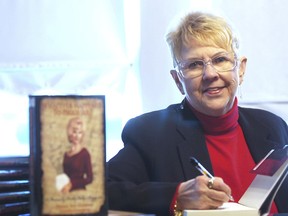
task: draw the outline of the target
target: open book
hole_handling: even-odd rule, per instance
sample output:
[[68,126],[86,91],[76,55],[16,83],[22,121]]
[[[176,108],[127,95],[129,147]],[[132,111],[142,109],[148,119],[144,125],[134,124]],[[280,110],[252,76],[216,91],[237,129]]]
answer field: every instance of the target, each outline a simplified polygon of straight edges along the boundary
[[265,215],[270,209],[273,200],[279,188],[288,174],[287,170],[288,166],[288,145],[287,145],[280,149],[274,149],[269,152],[255,167],[252,171],[257,174],[255,178],[241,198],[238,203],[228,202],[216,209],[210,210],[183,210],[183,216],[219,216],[241,216],[254,216]]
[[230,203],[225,203],[217,209],[199,210],[184,210],[183,212],[183,216],[229,216],[259,216],[258,210],[254,208],[239,204],[240,203],[228,202]]

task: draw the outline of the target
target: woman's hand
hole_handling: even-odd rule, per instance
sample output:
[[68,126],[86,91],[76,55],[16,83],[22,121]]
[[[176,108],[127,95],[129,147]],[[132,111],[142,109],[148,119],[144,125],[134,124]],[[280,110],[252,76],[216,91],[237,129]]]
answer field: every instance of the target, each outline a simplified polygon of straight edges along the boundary
[[72,188],[72,183],[70,182],[68,183],[62,188],[61,192],[65,194],[69,193]]
[[214,178],[213,182],[212,188],[208,186],[209,182],[209,178],[203,175],[182,183],[179,187],[177,199],[177,208],[181,210],[188,209],[214,209],[219,207],[225,202],[229,202],[229,197],[231,194],[231,190],[229,186],[225,184],[222,178],[216,177]]

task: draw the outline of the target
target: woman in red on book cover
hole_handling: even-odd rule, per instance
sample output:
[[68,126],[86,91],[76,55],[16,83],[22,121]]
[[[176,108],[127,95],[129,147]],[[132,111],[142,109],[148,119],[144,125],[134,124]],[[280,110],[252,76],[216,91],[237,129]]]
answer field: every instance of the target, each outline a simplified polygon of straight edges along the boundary
[[62,182],[65,182],[63,187],[59,190],[63,193],[67,193],[73,190],[81,189],[85,189],[87,184],[91,183],[93,179],[92,167],[90,154],[87,149],[83,146],[84,128],[84,124],[80,117],[75,117],[70,119],[67,125],[67,130],[68,140],[72,147],[64,154],[63,167],[64,173],[61,178],[62,178]]

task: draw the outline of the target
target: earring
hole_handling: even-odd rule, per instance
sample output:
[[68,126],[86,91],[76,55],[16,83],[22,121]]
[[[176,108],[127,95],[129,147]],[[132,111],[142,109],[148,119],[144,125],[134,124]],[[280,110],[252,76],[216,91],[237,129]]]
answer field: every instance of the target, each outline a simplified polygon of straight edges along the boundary
[[240,98],[240,99],[244,98],[242,96],[242,90],[241,85],[239,85],[238,90],[238,95]]

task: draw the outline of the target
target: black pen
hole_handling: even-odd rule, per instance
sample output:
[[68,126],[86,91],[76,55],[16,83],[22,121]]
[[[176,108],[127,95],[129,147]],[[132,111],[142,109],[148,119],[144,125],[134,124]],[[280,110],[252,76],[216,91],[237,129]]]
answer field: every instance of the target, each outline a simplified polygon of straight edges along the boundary
[[192,157],[190,157],[190,161],[194,166],[195,168],[199,170],[202,174],[210,178],[210,179],[214,179],[214,176],[210,173],[200,164],[196,158]]
[[[194,166],[194,167],[198,170],[204,175],[208,177],[212,180],[214,180],[214,176],[204,167],[202,165],[196,158],[192,157],[190,157],[190,161]],[[227,195],[229,196],[229,200],[232,201],[234,201],[233,197],[231,196],[233,195]]]

